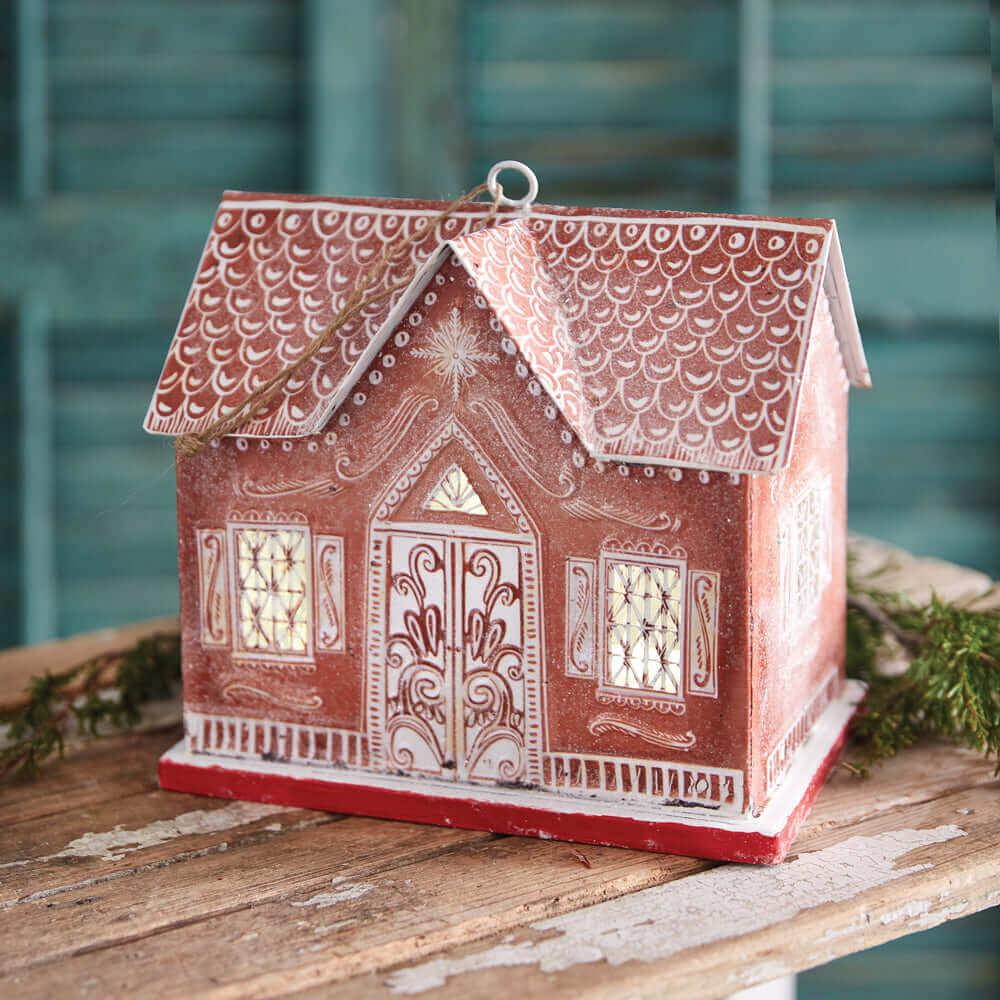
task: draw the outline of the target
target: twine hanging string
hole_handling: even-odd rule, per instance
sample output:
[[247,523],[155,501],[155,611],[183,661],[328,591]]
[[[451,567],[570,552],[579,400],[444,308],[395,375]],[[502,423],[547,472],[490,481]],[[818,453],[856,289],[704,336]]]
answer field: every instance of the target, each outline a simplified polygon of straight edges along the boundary
[[249,422],[263,415],[292,378],[317,354],[335,333],[373,304],[393,295],[410,284],[420,264],[414,264],[403,277],[384,288],[377,288],[388,271],[411,246],[421,242],[445,220],[488,189],[493,195],[493,202],[488,211],[469,231],[474,232],[492,225],[502,204],[512,204],[504,196],[502,187],[491,178],[491,182],[483,183],[470,190],[408,236],[385,247],[373,265],[362,273],[344,305],[300,357],[261,384],[231,412],[217,419],[202,431],[183,434],[176,437],[175,446],[177,456],[190,457],[197,455],[213,440],[239,432]]

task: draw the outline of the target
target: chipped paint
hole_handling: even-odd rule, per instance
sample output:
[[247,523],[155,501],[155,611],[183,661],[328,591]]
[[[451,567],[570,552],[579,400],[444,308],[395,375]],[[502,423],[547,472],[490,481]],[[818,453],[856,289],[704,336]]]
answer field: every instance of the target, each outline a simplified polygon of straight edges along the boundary
[[[877,921],[880,926],[890,926],[899,922],[910,924],[912,931],[935,926],[945,920],[953,919],[968,910],[968,903],[963,903],[944,909],[940,905],[950,896],[950,892],[942,892],[935,901],[927,900],[910,900],[902,906],[882,914]],[[845,937],[853,937],[865,931],[872,923],[871,914],[863,913],[848,925],[827,929],[821,940],[825,942]]]
[[62,850],[44,860],[68,857],[79,858],[96,857],[106,861],[119,861],[131,852],[158,845],[183,836],[217,833],[254,822],[264,817],[291,810],[287,807],[260,803],[234,802],[217,809],[199,810],[181,814],[169,820],[159,820],[137,830],[126,830],[119,826],[104,833],[87,833],[71,842]]
[[968,903],[964,903],[941,910],[937,910],[922,915],[914,922],[918,928],[927,928],[936,926],[944,921],[951,920],[965,913],[968,909]]
[[335,890],[316,894],[307,900],[289,904],[295,907],[305,907],[310,906],[322,909],[344,902],[359,898],[375,888],[374,884],[362,883],[350,883],[345,876],[339,876],[331,879],[331,886],[341,886]]
[[[27,903],[31,903],[67,892],[73,892],[112,882],[122,878],[166,867],[180,861],[187,861],[217,853],[224,853],[228,848],[228,843],[224,841],[218,844],[195,851],[181,852],[167,859],[163,859],[129,869],[107,872],[95,877],[51,887],[22,896],[0,901],[0,910]],[[53,855],[31,860],[34,862],[49,860]]]
[[61,858],[87,858],[94,857],[113,862],[121,860],[129,853],[168,842],[182,836],[217,833],[247,824],[277,813],[291,811],[287,807],[256,803],[233,802],[217,809],[199,810],[181,814],[169,820],[159,820],[139,829],[127,830],[118,825],[111,831],[85,834],[71,842],[59,852],[36,860],[45,861]]
[[387,983],[396,994],[415,994],[444,985],[449,977],[488,968],[535,965],[544,973],[557,973],[579,964],[603,961],[615,966],[631,961],[659,961],[681,951],[749,933],[791,919],[803,910],[851,899],[864,892],[931,866],[922,864],[897,869],[896,861],[915,849],[966,835],[964,830],[952,824],[924,830],[902,830],[871,836],[856,836],[823,850],[802,854],[794,861],[775,867],[723,866],[530,925],[533,930],[549,936],[537,941],[508,942],[460,957],[435,959],[394,973]]
[[[285,806],[235,802],[214,810],[200,810],[182,814],[170,820],[157,821],[137,830],[125,830],[120,825],[105,833],[89,833],[71,842],[59,852],[28,859],[15,864],[36,864],[68,858],[96,858],[110,862],[121,861],[128,853],[167,842],[181,836],[217,833],[253,822],[264,816],[299,811]],[[169,858],[156,860],[128,870],[106,870],[93,877],[44,889],[23,896],[0,900],[0,911],[16,905],[35,902],[56,895],[100,885],[127,876],[164,867],[182,860],[188,860],[228,851],[229,842],[223,841],[207,847],[178,853]],[[283,829],[301,829],[313,824],[306,820]],[[3,867],[14,867],[13,862]]]
[[931,911],[931,902],[926,900],[908,901],[905,905],[884,914],[879,918],[879,923],[884,926],[888,926],[902,920],[909,920],[924,916]]

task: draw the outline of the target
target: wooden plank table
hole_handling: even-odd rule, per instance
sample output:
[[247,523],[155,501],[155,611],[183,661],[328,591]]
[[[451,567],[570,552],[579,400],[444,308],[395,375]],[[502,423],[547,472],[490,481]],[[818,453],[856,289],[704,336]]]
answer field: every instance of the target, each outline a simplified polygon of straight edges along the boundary
[[[293,995],[380,997],[720,997],[1000,902],[1000,787],[991,764],[971,753],[936,744],[918,747],[879,768],[866,782],[839,768],[822,792],[785,864],[774,867],[729,865],[609,848],[589,847],[164,793],[156,785],[156,758],[181,735],[177,722],[76,747],[33,782],[0,790],[0,996],[284,997]],[[982,576],[867,544],[861,566],[893,588],[936,586],[946,598],[995,603]],[[8,698],[44,663],[54,670],[134,640],[134,628],[0,654],[0,700]]]

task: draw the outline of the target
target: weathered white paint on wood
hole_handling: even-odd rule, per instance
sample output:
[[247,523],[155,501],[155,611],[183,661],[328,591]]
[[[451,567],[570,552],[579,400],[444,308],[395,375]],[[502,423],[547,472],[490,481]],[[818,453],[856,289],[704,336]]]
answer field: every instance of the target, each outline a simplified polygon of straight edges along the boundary
[[924,830],[907,829],[871,836],[855,836],[828,848],[803,855],[785,865],[770,867],[727,865],[530,925],[543,939],[508,943],[460,957],[436,959],[392,974],[387,984],[397,994],[417,994],[443,985],[449,977],[494,967],[536,965],[541,973],[555,973],[583,963],[604,961],[616,966],[631,961],[657,961],[684,950],[754,931],[794,917],[801,911],[827,903],[840,902],[930,866],[896,867],[896,862],[912,850],[966,835],[961,827],[948,825]]
[[171,819],[155,821],[140,829],[128,830],[117,826],[110,831],[89,833],[75,839],[60,851],[35,861],[45,861],[57,858],[86,858],[95,857],[105,861],[119,861],[129,853],[167,842],[179,837],[215,833],[239,827],[274,814],[296,811],[290,807],[248,802],[231,802],[221,808],[198,810],[181,814]]
[[876,588],[890,594],[899,594],[917,605],[928,604],[935,594],[945,602],[978,607],[995,606],[998,588],[987,574],[932,557],[917,557],[906,551],[882,541],[849,532],[848,544],[853,566],[853,574],[860,585]]
[[315,894],[308,900],[290,903],[294,907],[315,907],[320,910],[340,903],[357,899],[374,889],[375,885],[368,883],[351,883],[345,875],[331,879],[331,886],[340,887],[330,891]]

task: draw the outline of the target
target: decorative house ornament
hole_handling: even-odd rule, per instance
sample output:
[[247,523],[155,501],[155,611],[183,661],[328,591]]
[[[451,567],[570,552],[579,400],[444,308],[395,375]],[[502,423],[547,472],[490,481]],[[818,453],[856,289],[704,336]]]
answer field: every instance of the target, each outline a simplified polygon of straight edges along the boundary
[[844,680],[846,419],[848,385],[870,385],[834,222],[538,206],[534,174],[524,199],[505,196],[490,174],[494,205],[226,193],[219,209],[144,425],[153,434],[200,436],[177,466],[186,736],[160,762],[164,788],[513,833],[755,862],[780,861],[837,755],[860,688]]

